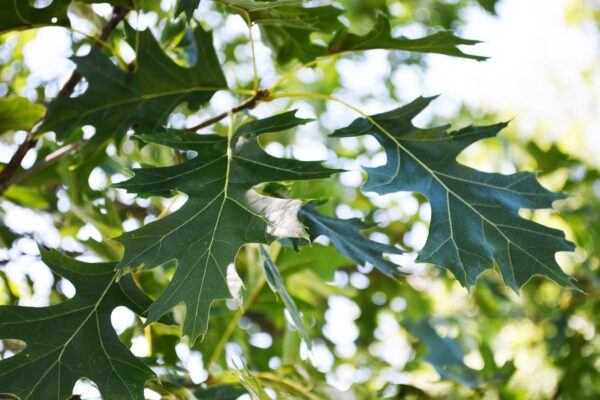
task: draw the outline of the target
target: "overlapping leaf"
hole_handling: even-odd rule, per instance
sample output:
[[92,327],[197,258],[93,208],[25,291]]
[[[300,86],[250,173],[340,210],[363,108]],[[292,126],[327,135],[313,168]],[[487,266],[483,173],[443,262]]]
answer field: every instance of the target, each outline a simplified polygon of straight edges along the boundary
[[76,294],[73,298],[53,306],[39,308],[15,306],[0,306],[0,338],[23,340],[27,348],[13,357],[0,361],[0,393],[15,395],[22,399],[69,399],[75,382],[83,377],[93,380],[106,399],[144,399],[143,389],[145,382],[154,377],[152,371],[132,354],[120,341],[111,324],[111,313],[117,306],[124,306],[139,314],[143,313],[151,301],[138,289],[131,275],[125,276],[116,284],[115,279],[114,263],[90,264],[68,258],[55,251],[41,250],[43,261],[57,274],[71,281],[76,287]]
[[275,26],[289,28],[321,30],[328,29],[336,30],[343,25],[336,19],[343,11],[332,6],[304,7],[302,1],[295,0],[273,1],[239,0],[218,0],[217,3],[222,5],[235,12],[245,17],[248,16],[252,22],[260,24],[264,26]]
[[[198,55],[196,64],[189,68],[182,67],[174,63],[164,52],[148,30],[139,33],[139,50],[137,58],[137,70],[132,73],[121,70],[99,51],[94,49],[86,56],[73,58],[78,70],[88,81],[88,88],[81,96],[73,98],[57,98],[49,105],[47,117],[39,131],[55,131],[59,139],[66,139],[75,129],[85,125],[93,125],[96,129],[96,140],[101,142],[114,135],[119,139],[132,125],[145,130],[153,130],[163,125],[174,108],[185,102],[190,108],[195,109],[205,104],[217,90],[226,88],[227,84],[212,44],[212,34],[197,27],[194,33]],[[136,32],[128,29],[129,43],[136,49],[135,40]]]
[[395,247],[368,239],[360,233],[370,227],[362,221],[356,218],[350,219],[342,219],[326,216],[318,212],[313,204],[308,204],[299,211],[298,216],[302,223],[306,226],[311,239],[315,239],[321,235],[328,237],[339,252],[341,254],[361,264],[368,262],[372,264],[382,272],[389,276],[393,276],[398,274],[398,266],[384,258],[384,254],[403,254],[402,250]]
[[473,285],[479,274],[496,262],[506,284],[516,291],[534,275],[543,275],[565,286],[572,286],[571,280],[560,268],[555,259],[555,252],[573,250],[573,244],[567,241],[562,232],[533,222],[519,216],[519,209],[551,208],[552,202],[565,196],[545,190],[537,181],[535,174],[527,172],[508,175],[481,172],[458,163],[455,158],[467,147],[476,141],[495,136],[506,124],[478,127],[469,127],[447,134],[447,126],[421,130],[412,124],[412,119],[428,105],[433,98],[420,98],[403,107],[365,119],[360,117],[349,126],[335,132],[333,136],[342,137],[371,134],[381,143],[387,155],[387,164],[376,168],[367,168],[368,180],[363,189],[381,194],[403,191],[420,192],[429,199],[432,210],[430,230],[426,244],[419,254],[418,261],[432,263],[449,269],[463,285]]
[[67,16],[67,10],[70,0],[54,0],[51,4],[44,8],[37,8],[33,7],[30,1],[18,0],[0,0],[0,34],[12,30],[16,30],[48,25],[66,26],[70,24]]
[[303,7],[303,2],[295,0],[277,1],[264,2],[251,0],[235,1],[224,0],[219,2],[234,12],[239,13],[242,17],[260,25],[262,33],[265,39],[274,49],[276,53],[276,57],[279,62],[284,63],[296,58],[303,62],[307,62],[325,54],[325,47],[314,44],[309,36],[314,32],[323,32],[330,34],[344,27],[337,18],[342,14],[342,10],[331,6]]
[[308,348],[312,349],[312,342],[304,326],[301,315],[294,301],[286,289],[285,284],[277,266],[267,250],[261,244],[260,249],[260,253],[264,260],[263,266],[266,279],[269,286],[273,292],[279,294],[295,325],[302,337]]
[[451,31],[442,31],[422,38],[412,39],[401,37],[392,38],[390,23],[387,17],[379,13],[375,25],[370,32],[363,36],[353,34],[344,29],[338,32],[329,44],[329,54],[353,51],[376,49],[398,50],[422,53],[434,53],[477,60],[485,60],[487,57],[478,56],[464,53],[459,49],[458,45],[473,45],[479,43],[479,41],[465,39],[458,37]]
[[318,162],[305,162],[275,158],[264,152],[258,143],[257,134],[280,131],[307,122],[294,117],[294,111],[244,124],[229,138],[212,135],[196,135],[171,130],[160,134],[140,136],[143,141],[157,143],[184,150],[193,150],[199,153],[195,159],[172,167],[138,169],[134,178],[117,185],[131,192],[160,195],[169,191],[179,191],[188,194],[189,198],[183,207],[167,217],[116,238],[125,246],[125,255],[118,268],[143,266],[150,269],[175,258],[178,263],[176,272],[167,288],[149,309],[149,322],[154,321],[179,303],[184,303],[187,309],[182,332],[193,341],[206,331],[209,308],[213,301],[230,297],[227,284],[227,269],[232,267],[239,248],[246,243],[266,243],[275,238],[304,236],[303,227],[295,216],[302,203],[298,200],[278,199],[261,195],[251,188],[263,182],[315,179],[328,177],[335,171],[324,167]]
[[[442,31],[425,37],[413,39],[392,36],[389,19],[382,13],[378,13],[376,22],[371,31],[362,36],[351,33],[338,19],[343,10],[331,6],[311,7],[303,7],[300,1],[289,1],[269,2],[247,0],[243,1],[219,1],[242,15],[247,14],[252,21],[259,24],[266,40],[275,50],[279,63],[285,63],[295,58],[305,63],[329,54],[376,49],[398,50],[422,53],[434,53],[485,61],[486,57],[463,53],[458,46],[463,45],[473,45],[480,42],[458,37],[449,31]],[[312,41],[311,36],[314,32],[327,36],[335,33],[327,48]]]

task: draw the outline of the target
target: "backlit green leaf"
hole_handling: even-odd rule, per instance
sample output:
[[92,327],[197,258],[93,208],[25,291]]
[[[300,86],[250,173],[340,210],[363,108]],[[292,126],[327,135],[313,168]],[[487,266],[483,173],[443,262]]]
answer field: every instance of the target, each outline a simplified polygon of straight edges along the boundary
[[28,130],[32,128],[42,116],[45,110],[45,109],[42,105],[31,103],[28,99],[20,97],[8,97],[4,98],[0,98],[0,134],[7,131],[22,130]]

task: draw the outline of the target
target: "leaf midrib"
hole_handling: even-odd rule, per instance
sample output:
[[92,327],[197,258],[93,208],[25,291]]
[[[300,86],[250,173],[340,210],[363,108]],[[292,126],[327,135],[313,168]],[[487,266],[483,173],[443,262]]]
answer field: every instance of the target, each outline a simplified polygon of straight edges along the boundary
[[105,103],[101,106],[90,108],[81,113],[76,123],[78,123],[86,117],[99,111],[110,109],[127,104],[139,102],[143,104],[145,101],[152,100],[157,98],[173,96],[174,95],[191,93],[196,92],[206,92],[223,90],[227,90],[227,87],[216,87],[195,86],[191,87],[155,93],[141,95],[134,97],[130,97],[122,100],[109,103]]
[[[44,379],[56,365],[60,363],[63,355],[66,349],[90,318],[96,313],[98,308],[114,282],[116,278],[116,273],[111,279],[90,312],[81,323],[70,337],[65,342],[63,346],[62,344],[62,349],[57,358],[38,381],[27,395],[26,399],[30,398],[31,395]],[[59,372],[59,378],[57,388],[60,392],[60,369]]]
[[[452,190],[437,176],[436,172],[430,168],[406,147],[394,136],[379,124],[371,117],[365,117],[400,148],[408,154],[412,158],[436,180],[447,192],[455,197],[469,208],[483,220],[499,232],[502,237],[506,240],[508,244],[507,248],[510,249],[511,244],[532,258],[537,264],[541,266],[560,281],[562,280],[555,272],[550,269],[542,262],[530,253],[514,242],[495,224],[483,215],[468,202]],[[512,264],[512,259],[509,258],[511,265],[511,269],[514,279],[514,268]],[[399,158],[398,162],[401,162]]]

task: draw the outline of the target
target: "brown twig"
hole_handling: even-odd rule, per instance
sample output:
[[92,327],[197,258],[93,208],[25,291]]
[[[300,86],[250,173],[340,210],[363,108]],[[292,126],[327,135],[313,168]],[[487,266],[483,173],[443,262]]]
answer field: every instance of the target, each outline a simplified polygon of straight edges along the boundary
[[243,110],[250,109],[254,108],[259,101],[269,98],[270,92],[266,89],[258,89],[254,95],[244,102],[226,112],[221,113],[214,117],[208,119],[196,125],[186,129],[188,131],[195,131],[212,125],[218,122],[226,117],[230,114],[234,114]]
[[22,161],[30,149],[34,147],[37,141],[34,137],[31,130],[26,137],[24,141],[17,149],[10,160],[6,165],[0,172],[0,194],[3,194],[6,189],[10,186],[8,183],[11,179],[19,167]]
[[[60,152],[60,156],[55,158],[46,159],[17,177],[14,176],[28,152],[36,145],[38,139],[35,136],[35,127],[29,131],[24,141],[17,149],[10,160],[0,172],[0,195],[2,195],[11,185],[21,181],[33,173],[38,171],[57,161],[69,152],[59,150],[53,154]],[[100,35],[99,40],[94,43],[94,48],[99,49],[104,44],[110,34],[125,17],[129,9],[124,7],[116,6],[113,10],[112,16],[103,28]],[[58,93],[58,96],[65,97],[71,95],[82,76],[75,70],[69,79]],[[69,149],[70,152],[82,146],[74,146],[81,142],[77,142],[62,149]]]
[[[94,43],[94,48],[99,49],[108,38],[110,34],[124,18],[130,9],[119,6],[115,6],[113,9],[112,15],[110,19],[103,28],[100,35],[99,40]],[[65,97],[71,95],[80,79],[81,80],[82,76],[75,70],[69,79],[58,93],[58,96]]]
[[68,154],[79,149],[88,142],[85,140],[80,140],[76,142],[60,148],[47,156],[41,161],[30,168],[17,175],[13,175],[0,186],[0,194],[4,192],[9,187],[20,182],[55,163]]

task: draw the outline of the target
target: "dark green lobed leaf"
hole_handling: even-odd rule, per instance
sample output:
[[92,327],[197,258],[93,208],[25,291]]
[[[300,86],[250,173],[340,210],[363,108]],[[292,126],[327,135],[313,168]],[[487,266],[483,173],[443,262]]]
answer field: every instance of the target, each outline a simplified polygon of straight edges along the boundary
[[[164,53],[149,30],[139,32],[139,50],[137,58],[137,70],[132,73],[121,70],[98,50],[94,49],[86,56],[73,58],[78,70],[88,81],[89,87],[81,96],[73,98],[57,98],[49,105],[47,118],[38,131],[55,131],[59,139],[64,140],[76,129],[84,125],[92,125],[96,128],[95,143],[101,143],[114,135],[118,141],[131,126],[146,130],[155,130],[163,125],[174,107],[186,102],[190,108],[196,109],[207,103],[216,91],[228,88],[212,43],[212,34],[197,27],[194,33],[198,55],[196,64],[189,68],[182,67],[176,64]],[[135,31],[128,29],[128,40],[134,49]]]
[[186,314],[182,333],[189,336],[192,342],[206,331],[210,306],[213,301],[230,297],[227,282],[227,273],[240,247],[246,243],[268,243],[276,238],[305,236],[304,229],[296,217],[302,201],[267,197],[256,192],[251,188],[259,183],[282,181],[326,178],[337,171],[323,167],[320,162],[304,162],[271,157],[260,148],[256,135],[263,132],[275,132],[306,122],[293,117],[294,111],[277,116],[250,122],[244,125],[229,138],[212,135],[198,135],[171,130],[160,134],[139,136],[146,142],[163,144],[177,149],[198,151],[198,156],[193,160],[171,167],[137,169],[133,178],[116,186],[132,192],[158,195],[170,191],[178,191],[188,194],[189,198],[183,207],[167,217],[116,238],[125,246],[125,255],[118,268],[155,267],[173,259],[178,261],[177,270],[166,290],[150,307],[148,322],[152,322],[181,302],[186,305]]
[[460,45],[473,45],[479,43],[479,41],[465,39],[458,37],[451,31],[442,31],[422,38],[412,39],[401,37],[394,38],[391,34],[391,29],[389,19],[382,14],[378,14],[376,23],[372,30],[363,36],[352,34],[345,29],[340,30],[331,41],[328,52],[330,54],[354,51],[377,49],[399,50],[423,53],[435,53],[458,57],[474,59],[480,61],[487,59],[486,57],[468,54],[461,51],[458,47]]
[[53,306],[39,308],[15,306],[0,306],[0,338],[26,341],[27,348],[13,357],[0,361],[0,392],[18,396],[22,399],[69,399],[75,382],[82,377],[94,380],[104,398],[119,400],[144,399],[143,391],[145,382],[155,377],[153,372],[133,355],[120,341],[111,324],[111,313],[117,306],[125,306],[138,314],[142,315],[151,302],[136,285],[131,275],[123,277],[119,282],[115,283],[114,263],[91,264],[73,260],[57,252],[40,249],[43,261],[57,274],[69,280],[75,285],[77,292],[73,298]]
[[[460,38],[450,31],[442,31],[421,38],[411,39],[403,37],[392,37],[389,19],[382,13],[378,13],[376,22],[371,31],[362,36],[350,33],[346,27],[337,20],[342,11],[329,5],[325,7],[301,8],[292,12],[283,6],[281,10],[275,9],[270,9],[268,14],[253,15],[253,21],[259,23],[266,39],[276,51],[277,59],[280,63],[285,63],[295,58],[305,63],[309,62],[319,57],[330,54],[377,49],[397,50],[421,53],[433,53],[472,59],[480,61],[488,58],[486,57],[464,53],[458,46],[464,46],[476,45],[479,41]],[[335,33],[327,48],[313,42],[310,35],[316,31],[326,35]],[[279,17],[268,18],[274,11]],[[289,17],[287,19],[279,16],[280,13]],[[296,20],[291,17],[303,15]],[[260,13],[267,13],[264,9]]]
[[573,287],[571,280],[556,263],[554,252],[574,250],[574,245],[565,239],[563,232],[540,225],[519,216],[519,208],[532,209],[549,208],[555,200],[565,197],[561,194],[550,192],[539,184],[534,173],[524,172],[508,175],[481,172],[458,163],[455,158],[467,147],[476,141],[495,136],[504,127],[505,123],[481,127],[469,127],[447,134],[447,127],[421,129],[413,126],[412,119],[431,102],[433,98],[419,98],[409,104],[386,113],[374,115],[370,119],[360,118],[347,127],[334,132],[334,136],[340,137],[372,134],[386,150],[387,164],[376,168],[365,168],[369,178],[363,189],[383,194],[401,191],[420,192],[429,199],[432,210],[429,238],[416,261],[433,263],[450,270],[464,286],[473,285],[480,273],[497,263],[505,283],[516,291],[535,275],[544,275],[564,286]]
[[54,0],[51,4],[44,8],[36,8],[31,5],[30,1],[24,0],[0,0],[0,34],[13,30],[17,30],[49,25],[64,26],[68,26],[67,9],[71,0]]

